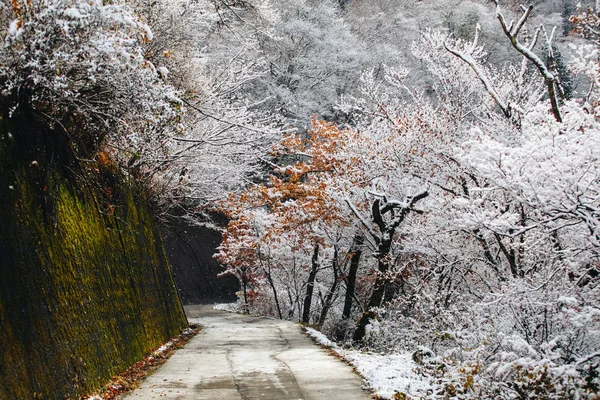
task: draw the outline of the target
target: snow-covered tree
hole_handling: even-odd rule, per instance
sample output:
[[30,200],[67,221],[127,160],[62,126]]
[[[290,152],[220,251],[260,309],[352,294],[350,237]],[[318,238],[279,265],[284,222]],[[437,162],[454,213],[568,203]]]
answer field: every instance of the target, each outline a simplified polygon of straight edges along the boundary
[[156,67],[144,55],[144,43],[152,39],[152,31],[123,2],[113,2],[109,4],[92,1],[36,0],[31,2],[5,1],[0,4],[2,26],[0,30],[4,43],[0,50],[0,85],[3,118],[34,118],[44,120],[65,138],[78,156],[85,158],[93,157],[101,144],[107,143],[126,159],[136,149],[136,143],[149,141],[160,148],[162,129],[177,116],[181,102],[174,88],[162,82]]

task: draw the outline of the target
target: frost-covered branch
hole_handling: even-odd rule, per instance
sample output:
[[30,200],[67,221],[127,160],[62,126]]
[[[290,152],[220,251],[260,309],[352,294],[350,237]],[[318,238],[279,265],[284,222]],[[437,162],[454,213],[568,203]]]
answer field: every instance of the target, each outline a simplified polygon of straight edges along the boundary
[[363,226],[376,241],[380,238],[379,237],[362,215],[356,208],[352,202],[349,198],[344,198],[345,203],[346,203],[352,212],[357,218],[361,223]]
[[[526,58],[534,64],[542,76],[546,83],[547,88],[551,104],[553,115],[558,122],[562,122],[562,118],[559,106],[558,96],[556,90],[558,84],[557,79],[540,58],[533,52],[531,48],[524,45],[519,41],[518,36],[523,26],[533,10],[533,6],[528,7],[523,15],[515,25],[512,20],[508,27],[499,5],[497,5],[497,17],[505,34],[509,39],[513,47]],[[540,35],[537,31],[535,36]]]
[[[450,48],[446,42],[443,43],[445,49],[452,54],[462,60],[469,65],[492,98],[502,111],[505,117],[513,121],[512,109],[511,105],[505,101],[504,101],[491,82],[481,67],[477,63],[475,59],[469,53],[462,52],[457,49]],[[479,26],[477,26],[475,38],[472,43],[471,52],[476,48],[479,29]]]

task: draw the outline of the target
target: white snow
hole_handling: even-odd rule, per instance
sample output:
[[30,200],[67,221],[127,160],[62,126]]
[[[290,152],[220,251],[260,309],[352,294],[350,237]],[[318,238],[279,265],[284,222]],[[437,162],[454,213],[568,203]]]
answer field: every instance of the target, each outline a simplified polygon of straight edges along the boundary
[[433,392],[433,387],[426,378],[416,372],[418,366],[412,359],[412,355],[408,352],[393,354],[375,354],[352,349],[341,348],[320,332],[306,326],[305,331],[319,344],[330,347],[344,359],[353,365],[363,378],[366,386],[373,390],[375,395],[383,399],[391,399],[394,394],[403,393],[411,398],[425,398]]
[[157,356],[161,355],[167,351],[173,345],[170,341],[166,343],[153,352],[154,355]]
[[8,32],[8,36],[16,38],[19,36],[22,31],[22,29],[20,26],[20,20],[16,19],[9,24]]
[[166,79],[169,73],[169,72],[168,68],[162,66],[157,69],[163,79]]
[[240,304],[238,303],[222,303],[218,304],[215,304],[213,308],[213,309],[218,310],[227,311],[236,313],[240,311]]
[[83,16],[77,8],[73,7],[66,9],[63,11],[64,15],[74,19],[78,19],[83,18]]
[[338,346],[333,342],[327,338],[324,334],[314,329],[309,327],[305,327],[306,332],[318,343],[325,346],[335,348],[333,349],[340,350]]
[[142,24],[142,29],[144,30],[146,34],[146,38],[148,41],[152,41],[154,37],[150,27],[148,25],[144,24],[143,26]]

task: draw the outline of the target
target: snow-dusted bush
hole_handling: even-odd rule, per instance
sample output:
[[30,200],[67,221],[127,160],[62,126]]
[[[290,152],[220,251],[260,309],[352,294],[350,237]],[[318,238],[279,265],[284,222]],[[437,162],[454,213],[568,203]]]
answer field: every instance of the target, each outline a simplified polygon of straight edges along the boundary
[[[461,302],[457,299],[451,307],[441,307],[423,295],[412,305],[400,298],[379,313],[379,319],[370,325],[365,343],[366,348],[375,352],[398,353],[410,352],[420,365],[419,370],[430,377],[440,396],[460,394],[466,398],[514,398],[521,395],[549,398],[588,398],[598,391],[598,365],[593,361],[600,346],[600,321],[593,297],[581,295],[566,297],[553,288],[533,288],[526,284],[515,282],[479,302]],[[425,355],[422,349],[429,349]]]
[[0,5],[1,20],[0,35],[4,38],[0,49],[0,103],[5,119],[31,113],[68,137],[71,144],[81,156],[90,156],[107,139],[125,160],[134,156],[141,145],[158,146],[158,138],[163,126],[175,117],[180,103],[173,88],[163,83],[155,66],[144,58],[144,43],[152,39],[152,31],[122,2],[112,2],[68,0],[36,0],[32,1],[3,1]]

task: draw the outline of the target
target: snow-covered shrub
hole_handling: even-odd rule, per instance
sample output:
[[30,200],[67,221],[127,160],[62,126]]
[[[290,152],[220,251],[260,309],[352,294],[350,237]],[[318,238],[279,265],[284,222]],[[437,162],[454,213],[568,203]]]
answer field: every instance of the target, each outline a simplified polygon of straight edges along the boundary
[[82,157],[93,156],[98,147],[107,141],[123,161],[133,160],[144,146],[160,152],[160,136],[166,123],[174,119],[180,103],[173,88],[163,82],[156,67],[144,57],[144,44],[152,39],[152,32],[122,1],[104,2],[97,0],[55,0],[11,1],[3,0],[0,4],[0,35],[3,40],[0,50],[0,105],[4,118],[33,117],[44,121],[66,137],[78,155]]
[[[463,304],[461,310],[454,306],[444,310],[422,298],[420,305],[407,312],[406,304],[398,302],[386,308],[370,326],[366,344],[368,350],[378,352],[412,352],[414,360],[420,365],[419,370],[428,376],[438,389],[438,395],[461,396],[465,398],[490,398],[509,399],[522,395],[540,398],[587,398],[597,393],[599,382],[598,377],[597,350],[600,346],[600,319],[594,305],[579,298],[561,296],[550,288],[538,289],[516,283],[504,288],[501,293],[491,294],[480,303]],[[424,356],[423,349],[429,352]]]

